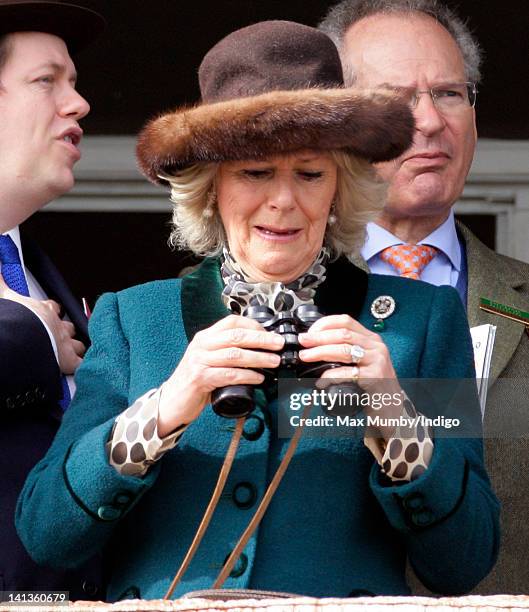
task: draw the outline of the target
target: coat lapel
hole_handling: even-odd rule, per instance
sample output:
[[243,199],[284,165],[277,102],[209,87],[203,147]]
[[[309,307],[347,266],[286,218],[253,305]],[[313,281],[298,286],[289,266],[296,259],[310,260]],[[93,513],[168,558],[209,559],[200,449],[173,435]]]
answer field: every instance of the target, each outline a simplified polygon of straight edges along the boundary
[[85,345],[89,346],[88,329],[88,323],[80,304],[70,290],[63,277],[47,255],[42,251],[35,242],[25,236],[21,227],[21,242],[24,255],[24,260],[25,264],[39,283],[49,298],[54,300],[61,305],[76,329],[78,339],[82,341]]
[[[220,264],[218,259],[208,258],[192,273],[183,277],[182,282],[182,313],[187,339],[191,340],[197,332],[210,326],[220,319],[230,314],[229,310],[225,307],[221,299],[221,294],[224,287],[220,273]],[[364,303],[367,291],[368,277],[364,271],[358,269],[343,256],[328,266],[325,280],[317,289],[315,303],[322,314],[326,315],[347,313],[357,319]]]
[[490,299],[505,305],[527,310],[527,300],[515,290],[525,284],[525,279],[514,270],[506,261],[491,250],[475,237],[466,226],[458,221],[457,228],[459,233],[465,244],[466,249],[468,272],[468,301],[467,308],[469,324],[471,327],[484,324],[491,324],[497,327],[489,380],[489,385],[493,384],[509,362],[520,341],[525,327],[521,324],[503,317],[482,311],[479,307],[479,302],[481,297]]
[[197,332],[210,326],[222,318],[230,314],[229,310],[225,307],[221,299],[221,295],[224,287],[220,273],[220,264],[218,258],[207,258],[191,273],[182,278],[182,298],[181,296],[183,324],[189,342]]

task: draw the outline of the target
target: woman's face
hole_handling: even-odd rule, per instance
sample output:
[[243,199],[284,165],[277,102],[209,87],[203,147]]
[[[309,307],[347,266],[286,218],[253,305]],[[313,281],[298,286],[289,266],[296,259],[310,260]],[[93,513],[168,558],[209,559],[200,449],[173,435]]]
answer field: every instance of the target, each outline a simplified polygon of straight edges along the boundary
[[216,180],[218,206],[231,253],[242,268],[253,280],[290,282],[303,274],[313,262],[322,246],[331,204],[335,194],[337,182],[337,166],[329,153],[316,151],[301,151],[288,156],[284,155],[258,160],[227,162],[220,165]]

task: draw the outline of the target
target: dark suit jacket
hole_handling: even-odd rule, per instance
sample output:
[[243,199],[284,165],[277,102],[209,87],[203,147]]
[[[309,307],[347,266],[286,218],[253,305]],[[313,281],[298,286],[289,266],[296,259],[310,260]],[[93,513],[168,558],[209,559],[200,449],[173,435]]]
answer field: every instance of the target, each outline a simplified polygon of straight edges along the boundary
[[[0,590],[69,590],[71,599],[102,598],[99,570],[95,562],[81,572],[60,572],[37,566],[24,549],[15,531],[14,516],[16,501],[28,473],[47,451],[60,424],[62,411],[58,403],[62,396],[60,372],[47,331],[36,315],[20,304],[0,298],[0,472],[2,479],[0,490]],[[61,304],[78,331],[78,339],[87,342],[87,322],[80,307],[58,271],[46,255],[33,243],[25,239],[21,230],[25,263],[49,296]]]

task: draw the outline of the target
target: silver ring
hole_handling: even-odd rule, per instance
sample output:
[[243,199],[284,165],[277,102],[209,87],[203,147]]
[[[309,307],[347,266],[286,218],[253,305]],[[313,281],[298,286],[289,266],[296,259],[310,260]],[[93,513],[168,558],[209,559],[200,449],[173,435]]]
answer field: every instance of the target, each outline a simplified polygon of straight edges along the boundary
[[351,360],[353,364],[357,364],[358,363],[364,358],[365,354],[365,350],[360,346],[356,344],[350,346],[350,350]]
[[351,369],[351,378],[352,382],[357,383],[359,379],[359,366],[355,365],[353,365]]

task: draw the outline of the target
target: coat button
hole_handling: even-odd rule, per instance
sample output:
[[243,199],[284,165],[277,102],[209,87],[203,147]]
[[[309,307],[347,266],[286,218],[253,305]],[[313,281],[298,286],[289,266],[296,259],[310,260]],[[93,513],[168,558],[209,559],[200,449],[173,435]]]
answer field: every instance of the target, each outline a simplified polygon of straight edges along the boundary
[[104,521],[113,521],[118,519],[121,515],[121,510],[109,505],[104,505],[98,508],[97,513],[100,519]]
[[432,513],[429,509],[424,508],[420,512],[416,512],[412,514],[411,519],[414,524],[420,527],[424,527],[429,525],[433,522],[434,518]]
[[263,419],[261,417],[252,414],[248,416],[246,422],[244,426],[242,435],[246,440],[250,441],[254,441],[259,439],[262,435],[264,431],[265,427]]
[[232,498],[235,505],[241,509],[246,509],[251,507],[254,505],[257,498],[257,489],[251,482],[242,482],[235,485],[235,486],[232,492]]
[[82,589],[84,593],[91,596],[95,595],[98,591],[98,586],[94,583],[90,581],[85,580],[82,584]]
[[118,598],[118,600],[135,599],[139,599],[141,598],[140,589],[136,586],[133,585],[126,589]]
[[[241,553],[229,575],[232,578],[237,578],[243,575],[247,568],[248,564],[248,558],[245,553]],[[225,559],[223,565],[224,566],[229,557],[229,554]]]
[[403,498],[403,504],[406,509],[412,511],[416,511],[422,508],[424,497],[421,493],[411,493]]

